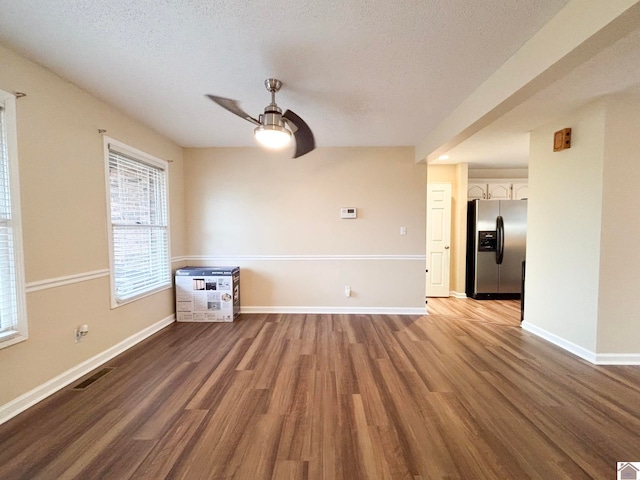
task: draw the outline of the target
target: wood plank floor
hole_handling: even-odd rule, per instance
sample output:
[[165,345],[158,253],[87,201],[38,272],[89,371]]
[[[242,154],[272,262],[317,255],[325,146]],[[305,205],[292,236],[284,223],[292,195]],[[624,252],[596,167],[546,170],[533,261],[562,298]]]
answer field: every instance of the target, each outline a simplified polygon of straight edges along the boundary
[[359,315],[243,315],[233,324],[173,324],[105,365],[116,368],[82,391],[66,388],[0,427],[0,479],[351,479],[603,479],[616,477],[616,461],[640,461],[640,367],[595,367],[519,329],[519,303],[430,299],[427,316]]

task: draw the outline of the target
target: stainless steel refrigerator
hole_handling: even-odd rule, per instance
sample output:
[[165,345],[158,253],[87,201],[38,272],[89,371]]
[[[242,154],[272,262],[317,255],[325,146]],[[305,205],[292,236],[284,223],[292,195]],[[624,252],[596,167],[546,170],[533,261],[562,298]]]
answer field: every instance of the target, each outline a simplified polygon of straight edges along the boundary
[[522,263],[525,259],[526,245],[527,200],[473,200],[468,203],[467,246],[466,296],[476,299],[517,299],[521,297],[522,281]]

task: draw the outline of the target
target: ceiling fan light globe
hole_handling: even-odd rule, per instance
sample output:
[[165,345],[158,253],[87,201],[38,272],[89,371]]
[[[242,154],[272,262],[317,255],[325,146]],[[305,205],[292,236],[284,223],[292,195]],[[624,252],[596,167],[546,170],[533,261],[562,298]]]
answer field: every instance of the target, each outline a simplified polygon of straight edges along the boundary
[[286,128],[275,125],[261,125],[255,128],[254,133],[256,140],[264,147],[272,149],[279,149],[288,145],[291,139],[291,133]]

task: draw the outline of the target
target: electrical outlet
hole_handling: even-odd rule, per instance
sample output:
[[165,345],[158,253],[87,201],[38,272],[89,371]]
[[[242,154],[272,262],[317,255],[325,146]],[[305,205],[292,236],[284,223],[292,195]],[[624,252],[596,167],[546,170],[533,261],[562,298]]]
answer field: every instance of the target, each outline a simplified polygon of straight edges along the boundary
[[351,287],[347,285],[344,290],[345,291],[345,295],[346,297],[350,297],[351,295]]
[[89,325],[85,324],[79,327],[78,327],[74,330],[75,336],[75,343],[79,343],[88,333],[88,326]]

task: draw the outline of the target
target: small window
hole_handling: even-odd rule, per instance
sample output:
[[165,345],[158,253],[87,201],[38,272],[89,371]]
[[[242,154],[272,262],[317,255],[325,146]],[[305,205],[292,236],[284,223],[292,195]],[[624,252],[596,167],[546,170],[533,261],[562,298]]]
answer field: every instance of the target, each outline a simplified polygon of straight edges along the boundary
[[112,308],[171,286],[170,259],[167,196],[167,162],[156,158],[108,138],[105,138],[107,157],[106,163],[109,217],[110,253],[112,300]]
[[15,96],[0,90],[0,348],[25,340],[27,336],[27,325],[23,267],[21,225],[19,208],[20,204],[19,193],[16,123]]

